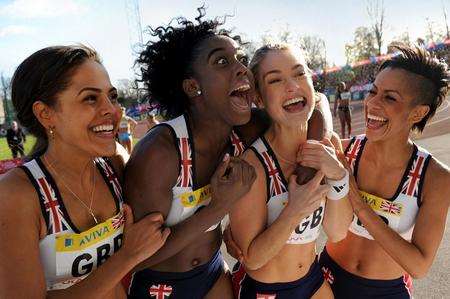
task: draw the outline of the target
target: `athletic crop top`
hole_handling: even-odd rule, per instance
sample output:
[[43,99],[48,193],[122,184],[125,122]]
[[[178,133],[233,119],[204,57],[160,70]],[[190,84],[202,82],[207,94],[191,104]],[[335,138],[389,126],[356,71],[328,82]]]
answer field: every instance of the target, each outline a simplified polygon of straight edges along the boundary
[[[212,190],[210,184],[199,188],[196,183],[196,179],[194,145],[190,129],[186,121],[188,115],[182,115],[174,119],[156,126],[168,126],[176,142],[179,156],[179,174],[176,185],[172,188],[173,197],[169,213],[165,222],[167,226],[173,226],[183,221],[191,216],[200,209],[210,203]],[[229,139],[233,149],[230,155],[237,156],[243,153],[245,146],[233,130]],[[207,231],[215,230],[219,223],[209,228]]]
[[[410,241],[419,209],[421,204],[421,196],[424,178],[431,156],[428,152],[414,144],[414,149],[406,169],[395,194],[391,199],[385,199],[377,196],[360,190],[360,195],[372,209],[375,213],[379,215],[384,222],[406,240]],[[356,180],[359,164],[367,138],[363,134],[352,138],[345,152],[346,158],[350,166]],[[349,230],[356,235],[372,240],[373,238],[354,214],[353,221],[350,226]]]
[[[267,197],[268,219],[267,224],[270,225],[277,219],[284,207],[288,201],[288,184],[282,172],[276,157],[268,142],[264,137],[260,137],[249,147],[255,154],[260,161],[264,168],[266,176],[266,189]],[[322,201],[321,205],[312,214],[301,220],[287,241],[286,244],[304,244],[312,242],[316,240],[319,234],[321,225],[323,220],[325,205],[325,201]]]
[[44,270],[47,290],[55,290],[67,288],[87,277],[92,271],[98,267],[121,247],[123,236],[124,218],[122,210],[122,190],[113,168],[108,161],[102,158],[96,158],[94,162],[108,186],[114,198],[116,205],[116,215],[99,224],[85,231],[81,232],[74,226],[66,209],[54,180],[40,159],[36,158],[26,163],[21,167],[26,173],[35,188],[38,195],[42,213],[47,227],[47,235],[39,241],[40,257]]
[[126,116],[122,116],[122,117],[119,123],[119,128],[122,129],[126,129],[128,133],[130,131],[130,127],[129,123],[130,117]]

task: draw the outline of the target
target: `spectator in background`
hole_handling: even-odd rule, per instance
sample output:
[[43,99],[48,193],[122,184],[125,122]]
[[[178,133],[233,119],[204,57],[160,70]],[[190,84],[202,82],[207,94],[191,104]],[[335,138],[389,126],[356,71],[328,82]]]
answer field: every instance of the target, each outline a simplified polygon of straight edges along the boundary
[[147,113],[147,124],[148,128],[147,131],[154,127],[156,125],[160,123],[161,122],[157,119],[156,112],[157,111],[153,110],[152,111]]
[[135,120],[130,117],[126,115],[126,111],[125,107],[121,107],[122,112],[122,116],[120,121],[118,135],[119,143],[123,146],[125,147],[129,154],[130,152],[131,154],[132,146],[132,133],[137,123]]
[[351,132],[351,114],[350,105],[351,93],[347,90],[345,82],[340,82],[338,86],[336,95],[336,99],[334,103],[334,110],[333,115],[336,116],[336,108],[339,114],[338,114],[341,126],[341,137],[346,138],[345,132],[345,128],[347,124],[348,133],[347,138],[350,138]]
[[26,137],[22,130],[16,121],[13,121],[10,128],[7,131],[7,142],[8,146],[11,150],[13,158],[16,159],[19,153],[21,157],[25,156],[24,149],[24,142],[26,141]]

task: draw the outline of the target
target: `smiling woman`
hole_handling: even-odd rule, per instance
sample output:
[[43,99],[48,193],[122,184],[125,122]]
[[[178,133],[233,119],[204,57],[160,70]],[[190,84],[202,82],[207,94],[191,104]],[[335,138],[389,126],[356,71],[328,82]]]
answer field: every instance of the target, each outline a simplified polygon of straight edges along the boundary
[[[315,106],[315,95],[310,74],[303,55],[294,47],[283,44],[268,44],[257,50],[250,63],[250,67],[254,74],[257,87],[256,104],[266,110],[272,121],[270,128],[244,152],[243,157],[256,170],[256,179],[250,190],[233,208],[230,214],[232,236],[242,252],[241,267],[232,274],[239,287],[239,298],[332,298],[332,292],[327,282],[325,282],[316,256],[316,240],[322,227],[331,241],[336,242],[342,240],[351,221],[351,207],[345,192],[338,195],[330,191],[330,186],[319,184],[325,175],[330,182],[348,179],[344,166],[338,160],[333,147],[329,141],[325,144],[317,142],[307,141],[307,123]],[[299,153],[300,165],[310,167],[319,170],[312,180],[302,185],[297,184],[295,171],[297,167],[296,158]]]
[[[9,241],[0,243],[0,298],[125,298],[125,293],[119,283],[124,274],[153,253],[164,243],[169,231],[161,228],[162,218],[160,214],[152,214],[134,225],[131,210],[123,202],[120,182],[124,159],[116,154],[115,134],[118,126],[119,114],[116,89],[111,85],[107,72],[102,65],[96,52],[84,46],[56,46],[42,49],[33,54],[19,65],[12,80],[12,99],[20,123],[38,139],[30,160],[21,167],[10,171],[0,179],[0,239]],[[29,286],[23,289],[24,282]]]
[[388,298],[397,299],[412,298],[412,278],[420,278],[425,276],[433,262],[444,232],[450,200],[450,172],[448,166],[444,165],[424,149],[416,145],[410,138],[411,131],[416,130],[421,132],[443,101],[447,93],[449,73],[446,64],[434,58],[425,50],[417,48],[400,47],[397,55],[382,64],[370,92],[364,102],[366,125],[364,135],[355,136],[350,140],[343,140],[346,159],[353,174],[350,178],[351,189],[349,195],[354,211],[354,218],[346,238],[338,243],[328,243],[321,255],[320,262],[326,275],[330,280],[335,298]]
[[239,37],[233,37],[229,31],[218,29],[223,24],[217,20],[204,20],[204,9],[199,9],[200,15],[194,22],[178,17],[176,26],[158,27],[150,32],[156,38],[149,41],[137,61],[142,71],[141,79],[146,87],[150,99],[158,104],[169,121],[156,126],[137,144],[126,169],[125,182],[126,197],[138,219],[152,211],[160,211],[163,215],[167,226],[171,227],[172,233],[165,246],[156,254],[140,265],[133,277],[129,295],[133,298],[148,298],[148,292],[156,294],[160,290],[172,298],[232,298],[231,282],[219,249],[221,241],[220,221],[230,210],[235,201],[248,191],[254,179],[254,169],[238,158],[229,158],[238,155],[243,151],[246,141],[233,126],[245,125],[251,118],[252,78],[246,66],[247,60],[242,49]]

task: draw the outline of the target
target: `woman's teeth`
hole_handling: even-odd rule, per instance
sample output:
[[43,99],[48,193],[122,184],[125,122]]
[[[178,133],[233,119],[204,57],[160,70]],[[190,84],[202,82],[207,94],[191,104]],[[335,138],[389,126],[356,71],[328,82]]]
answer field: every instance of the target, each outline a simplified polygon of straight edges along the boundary
[[246,84],[242,85],[233,90],[230,94],[231,96],[244,97],[251,88],[249,84]]
[[111,124],[109,125],[101,125],[93,127],[92,130],[95,132],[109,132],[113,131],[114,126]]
[[368,115],[368,120],[371,120],[383,122],[387,122],[387,119],[382,117],[369,114]]
[[383,127],[388,123],[388,119],[379,116],[371,115],[373,114],[368,114],[367,118],[367,122],[366,124],[367,128],[377,130],[375,129],[379,129]]
[[241,86],[240,86],[237,88],[232,91],[234,92],[244,92],[250,90],[250,86],[249,84],[245,84]]
[[304,104],[306,101],[306,99],[302,97],[301,98],[297,98],[291,99],[287,101],[283,104],[283,107],[285,107],[296,104],[302,102]]

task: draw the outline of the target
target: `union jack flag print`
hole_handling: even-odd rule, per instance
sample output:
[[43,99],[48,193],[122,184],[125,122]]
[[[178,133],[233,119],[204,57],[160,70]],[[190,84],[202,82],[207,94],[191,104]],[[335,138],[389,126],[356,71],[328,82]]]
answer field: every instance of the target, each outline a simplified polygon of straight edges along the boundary
[[123,212],[120,212],[120,214],[115,216],[112,220],[112,225],[114,229],[117,229],[122,226],[125,222],[125,217]]
[[233,156],[238,156],[242,154],[243,153],[245,148],[244,145],[236,133],[232,130],[230,137],[231,143],[233,147],[233,152],[234,150]]
[[383,201],[380,206],[381,209],[389,214],[400,215],[401,211],[401,206],[397,204],[396,203]]
[[183,137],[179,139],[179,147],[181,155],[181,169],[177,182],[176,186],[179,187],[189,187],[193,185],[192,176],[192,154],[188,139],[189,138]]
[[332,270],[330,270],[326,267],[322,267],[322,270],[324,278],[329,284],[333,284],[334,280],[334,277],[331,271]]
[[274,161],[267,151],[261,153],[268,171],[270,182],[270,193],[271,197],[273,197],[281,194],[287,192],[287,188],[286,187],[283,183],[280,172],[276,166],[276,165]]
[[50,186],[45,178],[38,178],[37,181],[39,186],[41,190],[41,194],[43,195],[43,200],[44,206],[48,216],[49,221],[49,225],[48,230],[51,234],[57,233],[68,230],[68,227],[65,222],[63,214],[60,208],[60,204],[56,197],[54,190]]
[[346,159],[351,168],[351,169],[353,173],[354,168],[354,164],[359,153],[362,142],[363,139],[358,136],[353,143],[349,149],[346,155]]
[[104,171],[108,181],[109,185],[113,187],[114,192],[117,198],[121,201],[123,201],[122,194],[122,189],[120,184],[113,170],[109,164],[105,161],[102,159],[97,159],[96,162],[98,162]]
[[424,163],[425,158],[422,156],[416,156],[411,169],[408,174],[407,178],[402,188],[402,192],[400,192],[409,196],[418,196],[418,190],[420,179],[421,174]]
[[172,291],[172,287],[168,285],[163,284],[159,284],[157,285],[152,285],[149,289],[149,293],[152,298],[160,299],[164,299],[169,297],[171,295]]

